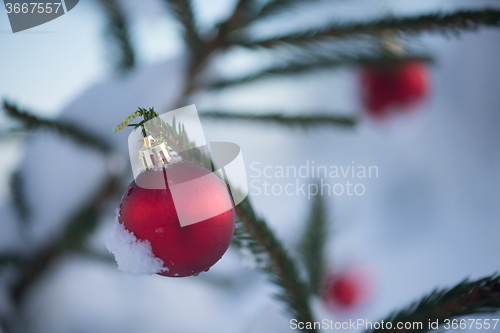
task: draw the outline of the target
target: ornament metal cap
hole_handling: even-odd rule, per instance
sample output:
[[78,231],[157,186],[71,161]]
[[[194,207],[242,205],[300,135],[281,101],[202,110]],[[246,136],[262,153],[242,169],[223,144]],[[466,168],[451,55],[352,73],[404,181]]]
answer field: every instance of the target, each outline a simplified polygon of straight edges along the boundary
[[168,164],[172,159],[172,158],[165,142],[161,140],[155,140],[150,134],[144,138],[144,143],[143,147],[139,151],[139,158],[141,162],[142,166],[144,170],[150,169],[154,169],[161,166]]

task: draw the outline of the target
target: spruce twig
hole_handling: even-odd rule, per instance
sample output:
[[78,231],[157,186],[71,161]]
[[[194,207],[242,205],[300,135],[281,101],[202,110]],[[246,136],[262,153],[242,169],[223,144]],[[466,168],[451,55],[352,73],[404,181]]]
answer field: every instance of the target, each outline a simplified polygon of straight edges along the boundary
[[228,19],[223,22],[218,24],[219,29],[219,33],[217,38],[224,40],[227,38],[227,34],[248,24],[253,16],[255,1],[253,0],[238,0],[238,1],[232,14]]
[[18,127],[12,127],[14,128],[1,129],[0,132],[0,140],[9,140],[17,137],[21,137],[25,135],[26,134],[26,130],[24,128]]
[[380,54],[375,56],[369,55],[346,55],[338,57],[316,57],[305,59],[301,61],[289,61],[284,64],[275,65],[252,74],[232,79],[220,80],[205,86],[205,88],[216,89],[225,88],[253,82],[259,80],[269,78],[280,78],[307,73],[319,70],[325,70],[348,66],[377,64],[417,59],[427,62],[429,62],[433,59],[429,56],[421,55],[414,55],[397,58],[388,56],[385,54]]
[[21,268],[21,275],[11,290],[14,301],[19,302],[24,293],[51,264],[64,253],[68,251],[77,251],[84,249],[85,243],[88,238],[98,225],[100,211],[105,207],[106,201],[121,191],[120,180],[111,176],[103,184],[103,185],[92,198],[91,202],[84,206],[76,212],[66,221],[64,229],[56,240],[49,246],[43,250],[36,253],[33,258],[29,258]]
[[449,33],[458,33],[462,31],[466,31],[475,30],[482,26],[500,26],[500,10],[492,9],[485,9],[483,10],[463,10],[452,13],[435,13],[423,15],[403,17],[389,17],[365,23],[333,24],[325,27],[312,29],[259,40],[249,40],[241,37],[233,38],[231,42],[238,45],[254,48],[256,47],[273,48],[283,44],[296,45],[302,45],[316,41],[326,40],[329,38],[339,38],[369,36],[380,36],[381,32],[389,30],[394,30],[403,32],[410,35],[426,32],[435,32],[444,34]]
[[243,222],[238,220],[236,223],[232,244],[238,248],[242,251],[249,250],[255,261],[256,267],[261,269],[265,268],[269,266],[269,259],[267,255],[266,251],[263,247],[256,243],[246,228]]
[[184,39],[186,43],[191,49],[195,53],[200,52],[203,44],[198,33],[196,29],[195,17],[194,15],[192,1],[190,0],[164,0],[172,11],[177,19],[181,24],[183,28],[183,33]]
[[259,5],[256,1],[246,0],[241,0],[235,10],[231,19],[224,23],[221,27],[225,35],[236,30],[244,28],[253,23],[259,20],[265,19],[274,15],[279,14],[298,6],[298,5],[312,2],[318,0],[272,0],[268,1],[262,5]]
[[[217,24],[218,31],[214,38],[207,40],[200,40],[199,34],[190,39],[193,51],[197,51],[192,55],[194,56],[189,70],[187,83],[184,88],[183,96],[186,97],[195,90],[197,89],[196,79],[198,75],[205,67],[208,63],[211,56],[215,51],[227,48],[230,45],[227,43],[228,33],[240,26],[240,24],[246,20],[246,16],[250,8],[254,2],[254,0],[238,0],[235,8],[232,14],[224,21]],[[170,3],[177,2],[177,1],[190,3],[191,0],[163,0]],[[195,28],[194,15],[191,14],[193,20],[192,27]],[[179,6],[173,6],[175,7],[179,8]]]
[[57,246],[60,252],[75,250],[81,250],[85,246],[84,241],[92,234],[99,222],[99,216],[97,206],[93,203],[81,207],[65,224],[62,234],[59,238]]
[[3,103],[3,109],[6,111],[7,115],[21,122],[26,129],[31,130],[38,128],[44,128],[57,131],[61,135],[70,139],[82,145],[95,149],[104,153],[109,153],[111,149],[106,140],[94,134],[87,131],[75,124],[67,122],[55,120],[51,120],[44,118],[38,117],[25,110],[21,110],[14,104],[4,100]]
[[261,7],[254,15],[250,22],[267,18],[277,14],[280,14],[286,11],[305,3],[310,3],[317,0],[270,0]]
[[117,68],[120,72],[125,73],[134,68],[136,61],[136,55],[130,38],[129,27],[125,14],[118,1],[116,0],[99,0],[105,10],[108,21],[107,26],[108,34],[114,41],[120,52],[119,59],[116,64]]
[[[423,324],[421,329],[398,329],[394,326],[391,330],[386,330],[392,332],[426,332],[430,330],[428,325],[429,319],[432,323],[438,319],[440,324],[443,324],[443,320],[455,318],[471,314],[490,313],[500,310],[500,275],[494,273],[494,275],[474,281],[470,281],[466,279],[450,289],[433,290],[430,294],[425,296],[420,300],[413,303],[408,307],[390,314],[383,322],[390,322],[396,325],[397,322],[420,322]],[[386,331],[382,329],[371,329],[364,332],[371,333]]]
[[278,113],[257,114],[248,112],[234,113],[215,111],[205,111],[199,114],[202,117],[217,119],[247,121],[255,121],[269,123],[273,123],[286,126],[292,126],[306,128],[328,125],[331,126],[340,126],[351,127],[357,124],[357,119],[352,116],[317,115],[303,115],[291,116]]
[[[298,321],[307,322],[313,322],[311,311],[308,302],[308,288],[305,282],[300,278],[295,262],[290,256],[286,250],[263,219],[257,217],[248,198],[245,198],[236,208],[236,212],[248,233],[252,238],[256,245],[265,250],[269,257],[270,265],[265,268],[265,272],[269,274],[271,282],[280,287],[281,291],[276,297],[287,305],[291,313]],[[314,328],[308,332],[315,332]]]
[[15,210],[18,216],[20,221],[24,224],[28,222],[30,215],[30,208],[27,202],[24,189],[24,180],[20,171],[21,170],[17,170],[10,176],[10,190],[12,203]]
[[18,253],[1,253],[0,256],[0,268],[10,264],[19,265],[25,262],[26,258]]
[[314,196],[309,218],[307,222],[305,230],[299,249],[300,256],[308,274],[310,290],[312,294],[320,295],[322,287],[321,283],[323,279],[325,268],[325,248],[328,237],[328,228],[326,207],[323,196],[319,195]]

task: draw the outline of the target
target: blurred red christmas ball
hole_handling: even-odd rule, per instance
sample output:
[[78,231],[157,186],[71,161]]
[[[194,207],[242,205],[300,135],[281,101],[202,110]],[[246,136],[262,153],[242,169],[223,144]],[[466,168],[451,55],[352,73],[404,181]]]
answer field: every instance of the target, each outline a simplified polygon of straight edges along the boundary
[[351,305],[357,303],[360,297],[360,292],[359,287],[355,281],[346,277],[337,277],[333,282],[328,292],[328,296],[333,300],[341,304],[346,305]]
[[368,113],[375,117],[383,117],[388,115],[392,109],[401,108],[407,108],[412,106],[423,100],[429,94],[430,76],[426,64],[418,60],[407,60],[394,63],[368,66],[363,68],[361,74],[361,87],[362,101]]
[[343,307],[349,307],[361,304],[367,301],[372,296],[375,284],[374,280],[374,276],[371,271],[364,268],[354,268],[335,274],[331,274],[326,277],[325,291],[323,297],[326,304],[329,306],[335,305]]
[[[215,175],[208,170],[196,164],[183,161],[166,166],[168,172],[161,170],[148,170],[140,174],[130,185],[123,196],[119,208],[119,221],[140,240],[148,240],[151,244],[153,254],[164,262],[165,271],[158,274],[171,277],[182,277],[195,275],[207,270],[219,260],[229,247],[234,233],[235,223],[235,211],[226,185]],[[186,207],[196,215],[201,215],[205,212],[220,212],[220,214],[190,225],[182,226],[175,205]],[[193,180],[198,192],[203,191],[201,198],[195,195],[179,199],[174,203],[171,188],[175,185]],[[164,189],[155,189],[145,188],[138,185],[159,182],[165,183],[166,177],[168,186]]]

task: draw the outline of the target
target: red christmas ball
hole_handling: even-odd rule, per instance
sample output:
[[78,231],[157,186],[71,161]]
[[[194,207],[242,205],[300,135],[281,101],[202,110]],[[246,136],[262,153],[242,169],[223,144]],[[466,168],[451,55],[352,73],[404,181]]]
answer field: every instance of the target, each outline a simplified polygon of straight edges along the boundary
[[[140,174],[130,185],[123,196],[119,208],[119,221],[140,240],[146,240],[150,242],[154,256],[163,261],[165,270],[160,275],[172,277],[182,277],[195,275],[207,270],[219,260],[229,247],[234,233],[235,225],[235,210],[227,186],[214,174],[199,165],[184,161],[165,166],[163,170],[148,170]],[[174,205],[172,186],[193,180],[198,194],[176,198]],[[179,206],[183,209],[184,213],[192,213],[197,216],[202,216],[206,211],[211,217],[199,222],[182,226],[178,213]],[[156,182],[163,182],[168,185],[163,189],[152,189],[138,186]],[[215,216],[212,212],[219,212]],[[201,190],[203,195],[199,196]]]
[[346,277],[339,277],[333,282],[328,294],[331,299],[341,304],[346,305],[350,305],[355,304],[359,300],[360,294],[359,286],[352,280]]
[[427,66],[422,62],[418,60],[408,60],[399,62],[375,66],[369,66],[362,69],[361,76],[361,83],[362,101],[368,113],[375,117],[383,117],[388,115],[391,110],[408,108],[421,101],[428,95],[430,82],[430,77]]
[[343,307],[349,307],[366,302],[371,296],[373,292],[375,283],[373,275],[369,270],[362,268],[354,268],[339,273],[327,276],[326,281],[326,286],[324,296],[324,300],[327,305],[335,305]]

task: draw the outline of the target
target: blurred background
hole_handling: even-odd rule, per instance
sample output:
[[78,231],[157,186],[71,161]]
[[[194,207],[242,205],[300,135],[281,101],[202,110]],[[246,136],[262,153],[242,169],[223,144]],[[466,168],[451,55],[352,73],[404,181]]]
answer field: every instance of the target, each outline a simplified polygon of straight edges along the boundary
[[[13,35],[6,13],[0,14],[0,97],[39,118],[75,124],[109,145],[101,151],[79,144],[47,126],[29,126],[18,132],[25,119],[0,112],[0,254],[0,311],[2,330],[16,332],[246,332],[289,332],[291,317],[281,302],[272,297],[277,289],[257,270],[246,252],[232,247],[210,271],[197,277],[174,279],[157,276],[135,276],[121,272],[103,244],[121,194],[132,178],[127,148],[128,129],[116,134],[111,130],[137,108],[154,106],[161,113],[195,103],[208,141],[232,141],[241,147],[250,186],[250,199],[256,212],[263,217],[292,254],[300,240],[314,200],[296,191],[296,187],[319,180],[317,176],[267,177],[257,171],[310,165],[332,167],[377,166],[377,177],[360,179],[356,177],[324,178],[329,184],[362,183],[364,195],[324,195],[330,232],[325,253],[328,271],[341,272],[362,267],[370,296],[362,303],[331,310],[319,296],[311,300],[314,318],[341,320],[362,318],[375,321],[437,287],[450,287],[467,277],[475,279],[498,272],[500,196],[500,112],[500,30],[489,27],[459,34],[426,33],[396,38],[397,47],[405,47],[404,56],[387,47],[393,36],[377,38],[378,42],[361,38],[324,45],[319,41],[297,45],[249,46],[241,43],[216,51],[193,80],[193,65],[200,57],[183,39],[183,27],[167,1],[88,1],[81,1],[72,11],[43,25]],[[293,7],[254,23],[246,33],[261,38],[337,23],[362,22],[388,16],[410,16],[467,9],[500,8],[497,1],[344,1],[298,1]],[[405,56],[418,62],[417,77],[424,77],[418,100],[391,104],[381,112],[367,101],[374,88],[366,80],[391,85],[368,70],[379,62],[387,64],[387,57],[404,63]],[[193,10],[198,34],[210,42],[217,33],[217,24],[232,16],[236,0],[193,0]],[[85,215],[89,206],[99,212],[91,227],[72,230],[66,226]],[[299,119],[296,126],[263,117],[266,113]],[[293,184],[293,195],[273,194],[270,187]],[[117,40],[116,21],[125,23],[127,36]],[[19,270],[18,259],[44,253]],[[272,68],[279,70],[245,82],[237,81]],[[117,192],[102,199],[103,189],[111,183]],[[306,120],[321,116],[333,117],[309,125]],[[300,71],[299,65],[312,59],[318,62]],[[271,184],[266,195],[262,182]]]

